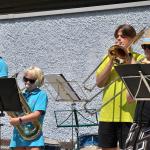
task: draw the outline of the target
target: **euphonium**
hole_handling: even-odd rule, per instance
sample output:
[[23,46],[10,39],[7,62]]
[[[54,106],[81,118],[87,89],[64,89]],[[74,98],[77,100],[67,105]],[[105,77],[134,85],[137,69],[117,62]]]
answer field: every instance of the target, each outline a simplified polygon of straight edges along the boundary
[[[22,137],[23,139],[28,140],[32,140],[34,139],[40,134],[41,130],[41,125],[38,119],[35,121],[34,121],[26,123],[22,123],[18,125],[15,125],[15,126],[19,133]],[[21,104],[22,110],[22,112],[7,112],[10,117],[14,118],[19,117],[32,113],[32,112],[25,99],[25,98],[22,93],[22,91],[18,86],[18,92]]]

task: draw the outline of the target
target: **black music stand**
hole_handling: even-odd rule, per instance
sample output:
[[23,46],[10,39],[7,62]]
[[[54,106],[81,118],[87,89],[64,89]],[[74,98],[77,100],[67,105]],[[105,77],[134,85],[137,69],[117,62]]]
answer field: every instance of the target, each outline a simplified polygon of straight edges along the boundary
[[132,97],[136,100],[150,100],[150,64],[129,64],[127,65],[120,65],[115,67],[116,70],[125,84]]
[[[13,111],[17,112],[22,111],[22,109],[19,96],[18,92],[18,88],[16,83],[16,79],[14,78],[0,78],[0,110],[2,115],[3,113],[3,111]],[[1,127],[0,129],[0,140],[1,138]]]

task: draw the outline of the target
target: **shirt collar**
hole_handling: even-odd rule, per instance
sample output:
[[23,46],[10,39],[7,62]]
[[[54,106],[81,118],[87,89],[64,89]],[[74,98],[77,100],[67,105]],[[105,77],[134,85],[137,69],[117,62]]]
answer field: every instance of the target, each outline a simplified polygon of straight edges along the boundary
[[29,91],[25,90],[25,94],[30,95],[35,95],[41,90],[38,88],[34,89],[33,91]]

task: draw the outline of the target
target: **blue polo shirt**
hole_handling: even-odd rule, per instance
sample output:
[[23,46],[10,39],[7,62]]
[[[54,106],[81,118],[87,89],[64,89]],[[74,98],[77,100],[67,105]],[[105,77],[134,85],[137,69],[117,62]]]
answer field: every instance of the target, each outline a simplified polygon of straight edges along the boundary
[[0,77],[8,77],[8,66],[2,57],[0,57]]
[[[43,123],[43,122],[47,106],[48,100],[48,98],[46,92],[38,88],[36,89],[35,90],[31,92],[25,91],[25,93],[23,93],[24,97],[25,97],[28,104],[31,109],[32,112],[40,110],[44,112],[42,114],[39,119],[39,120],[41,124],[42,127]],[[28,141],[29,140],[25,140],[21,137],[16,128],[14,128],[13,135],[12,139],[11,137],[10,147],[27,147],[38,146],[36,147],[44,146],[44,139],[42,131],[41,132],[40,134],[36,139]],[[32,124],[30,123],[26,123],[27,126],[29,126]]]

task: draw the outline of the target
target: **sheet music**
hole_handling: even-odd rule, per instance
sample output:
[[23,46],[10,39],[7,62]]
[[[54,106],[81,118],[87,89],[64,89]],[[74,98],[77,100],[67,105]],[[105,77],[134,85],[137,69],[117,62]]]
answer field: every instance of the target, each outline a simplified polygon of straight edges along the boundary
[[136,100],[150,100],[150,64],[131,64],[127,65],[123,65],[117,66],[115,68],[118,73],[126,86],[132,97]]
[[80,98],[74,90],[70,84],[69,81],[68,82],[62,74],[49,74],[45,75],[45,78],[52,86],[61,98],[61,99],[58,100],[71,101],[78,101],[82,100]]

